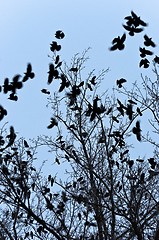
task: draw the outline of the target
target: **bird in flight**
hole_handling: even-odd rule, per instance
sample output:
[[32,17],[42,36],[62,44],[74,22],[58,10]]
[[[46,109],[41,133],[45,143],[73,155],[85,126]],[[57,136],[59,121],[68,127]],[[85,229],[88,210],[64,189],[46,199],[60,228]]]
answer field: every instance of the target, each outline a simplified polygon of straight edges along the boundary
[[144,40],[144,45],[148,47],[151,46],[151,47],[155,47],[156,45],[152,40],[152,38],[149,38],[145,33],[144,37],[145,41]]
[[117,79],[116,83],[119,88],[121,88],[123,83],[127,82],[127,80],[123,78],[122,78],[118,80]]
[[142,67],[143,65],[144,68],[148,68],[150,63],[148,60],[149,59],[144,58],[143,60],[142,58],[139,64],[139,67]]
[[55,36],[57,39],[62,39],[66,36],[65,35],[61,30],[57,30],[59,31],[56,31]]
[[138,141],[141,141],[141,133],[140,122],[138,121],[137,120],[136,124],[135,128],[134,126],[132,130],[134,134],[135,134]]
[[32,65],[29,63],[28,63],[26,72],[24,73],[25,75],[22,81],[25,82],[30,78],[33,79],[35,77],[35,73],[33,72],[32,71]]
[[109,49],[112,51],[119,49],[117,50],[123,50],[125,46],[124,43],[126,39],[126,34],[124,33],[121,37],[119,36],[113,39],[112,44],[114,45]]
[[140,56],[141,58],[145,58],[147,54],[148,55],[153,55],[153,52],[144,48],[139,47],[141,48],[139,48],[140,52]]

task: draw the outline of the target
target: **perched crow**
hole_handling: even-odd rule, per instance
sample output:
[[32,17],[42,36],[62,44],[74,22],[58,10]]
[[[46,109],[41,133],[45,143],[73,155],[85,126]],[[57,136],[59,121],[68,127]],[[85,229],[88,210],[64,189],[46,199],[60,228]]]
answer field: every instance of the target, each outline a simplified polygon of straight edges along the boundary
[[29,78],[33,79],[35,77],[35,73],[33,72],[32,71],[32,67],[30,63],[28,63],[26,72],[24,73],[25,75],[22,81],[24,82],[28,80]]
[[117,100],[119,105],[117,108],[117,110],[122,114],[120,115],[124,116],[124,111],[126,108],[121,102],[118,98]]
[[56,31],[55,36],[57,39],[62,39],[66,36],[65,35],[61,30],[57,30],[59,31]]
[[127,80],[123,78],[122,78],[118,80],[117,79],[116,84],[117,84],[119,88],[121,88],[123,83],[127,82]]
[[26,140],[24,140],[24,146],[25,148],[29,148],[29,146]]
[[150,38],[146,35],[144,35],[144,40],[145,38],[144,45],[148,47],[150,46],[153,47],[157,46],[156,45],[152,40],[152,38]]
[[109,49],[112,51],[119,49],[117,50],[123,50],[125,46],[124,43],[124,42],[126,39],[126,34],[125,33],[120,37],[119,35],[118,37],[113,39],[112,44],[114,45]]
[[143,65],[144,68],[148,68],[150,63],[148,60],[149,59],[144,58],[143,60],[142,58],[139,64],[139,67],[142,67]]
[[134,135],[135,134],[138,141],[141,141],[141,132],[140,123],[138,120],[136,123],[136,127],[133,127],[132,132],[133,130]]
[[153,55],[153,52],[144,48],[139,47],[141,48],[139,48],[140,52],[140,57],[145,58],[147,54],[148,55]]
[[142,116],[142,112],[141,112],[139,107],[138,106],[136,110],[139,115]]

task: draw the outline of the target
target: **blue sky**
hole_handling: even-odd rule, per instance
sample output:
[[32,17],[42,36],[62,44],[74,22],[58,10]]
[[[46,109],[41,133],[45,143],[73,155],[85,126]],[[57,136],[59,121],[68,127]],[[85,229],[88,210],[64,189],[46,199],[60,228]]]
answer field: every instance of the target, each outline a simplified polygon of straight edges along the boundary
[[[140,0],[127,1],[127,0],[114,1],[100,0],[41,0],[0,0],[0,30],[1,34],[0,47],[0,81],[2,85],[5,76],[11,78],[18,73],[23,74],[29,61],[31,63],[36,74],[36,78],[27,82],[22,90],[18,94],[19,98],[18,102],[7,101],[5,96],[1,96],[1,104],[8,109],[8,116],[0,124],[4,124],[5,121],[9,121],[9,125],[15,126],[16,131],[27,138],[35,137],[40,134],[44,134],[51,133],[46,128],[49,122],[51,115],[51,110],[45,107],[47,103],[46,96],[41,93],[40,90],[47,87],[47,73],[50,60],[47,55],[50,53],[49,45],[54,39],[54,33],[59,29],[63,30],[66,36],[62,41],[62,46],[61,57],[69,63],[73,55],[78,52],[80,53],[89,47],[91,47],[89,54],[90,59],[88,67],[90,70],[95,68],[97,71],[109,67],[111,71],[107,74],[104,84],[105,89],[110,88],[114,85],[117,79],[123,77],[128,79],[128,84],[136,80],[141,81],[140,74],[142,73],[151,75],[151,70],[138,69],[139,57],[138,47],[143,43],[142,33],[134,38],[129,37],[126,42],[126,50],[119,52],[111,52],[107,49],[111,46],[112,39],[117,36],[123,34],[124,30],[122,26],[124,22],[124,17],[130,14],[131,10],[137,13],[144,20],[150,24],[146,30],[147,34],[153,37],[157,45],[159,45],[159,32],[158,25],[159,19],[158,10],[159,4],[157,0],[146,1]],[[52,83],[50,90],[54,88]],[[158,48],[154,49],[157,53]]]

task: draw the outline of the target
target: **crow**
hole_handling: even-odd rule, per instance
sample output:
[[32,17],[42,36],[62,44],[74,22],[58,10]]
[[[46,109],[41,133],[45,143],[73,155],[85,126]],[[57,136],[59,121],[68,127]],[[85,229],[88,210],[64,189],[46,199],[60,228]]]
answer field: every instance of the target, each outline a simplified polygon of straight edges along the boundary
[[58,78],[59,74],[58,70],[56,68],[55,70],[54,64],[50,63],[49,66],[49,68],[48,75],[49,73],[48,78],[48,84],[51,84],[53,80],[53,78]]
[[136,127],[133,127],[132,132],[135,134],[138,141],[141,141],[141,132],[140,123],[138,120],[136,123]]
[[10,91],[14,90],[13,89],[13,86],[9,83],[9,79],[7,78],[4,79],[3,89],[3,93],[6,94]]
[[14,142],[16,138],[16,134],[15,133],[14,128],[12,125],[10,128],[10,134],[5,137],[9,139],[9,142],[8,143],[4,148],[0,149],[0,151],[3,151],[7,148],[13,145]]
[[118,80],[117,79],[116,84],[117,84],[119,88],[121,88],[123,83],[127,82],[127,80],[123,78],[122,78]]
[[114,45],[109,49],[112,51],[119,49],[117,50],[123,50],[125,46],[124,43],[124,42],[126,39],[126,34],[124,33],[121,37],[119,36],[113,39],[112,44]]
[[77,73],[78,72],[78,68],[76,67],[71,67],[73,68],[69,69],[69,71]]
[[156,45],[152,40],[152,38],[149,38],[145,33],[144,37],[145,41],[144,40],[144,45],[148,47],[151,46],[151,47],[155,47]]
[[140,25],[144,27],[148,26],[148,24],[146,23],[132,11],[131,12],[131,16],[128,16],[124,18],[128,21],[125,23],[129,26],[133,26],[136,27],[140,26]]
[[159,57],[158,56],[154,56],[156,57],[153,59],[155,63],[159,64]]
[[59,31],[56,31],[55,36],[57,39],[62,39],[66,36],[65,35],[61,30],[57,30]]
[[139,48],[140,52],[140,56],[141,58],[145,58],[147,54],[148,55],[153,55],[153,52],[144,48],[139,47],[141,48]]
[[53,52],[62,50],[61,49],[61,45],[58,45],[56,41],[53,41],[50,45],[50,50]]
[[30,78],[33,79],[35,77],[35,73],[33,72],[32,71],[32,67],[30,63],[28,63],[26,72],[24,73],[25,75],[22,81],[25,82]]
[[15,101],[19,100],[18,99],[18,96],[13,93],[10,94],[8,99]]
[[56,119],[52,117],[50,121],[50,124],[46,127],[49,129],[53,128],[54,126],[58,126],[58,123]]
[[92,85],[96,85],[95,78],[96,80],[96,76],[93,76],[91,80],[89,80]]
[[126,112],[127,116],[128,114],[129,120],[132,120],[133,116],[133,106],[130,102],[130,104],[127,104]]
[[130,36],[134,36],[136,34],[134,33],[139,33],[143,31],[143,28],[139,28],[132,26],[128,26],[123,24],[123,27],[128,31]]
[[144,68],[148,68],[150,63],[148,60],[149,59],[144,58],[143,60],[142,58],[139,64],[139,67],[142,67],[143,65]]
[[22,76],[18,74],[14,76],[11,83],[12,87],[12,92],[15,93],[16,93],[16,89],[21,89],[23,86],[23,82],[21,82],[20,83],[19,78]]
[[7,110],[5,109],[0,105],[0,122],[4,117],[5,116],[7,115]]
[[46,89],[42,89],[41,92],[45,94],[48,94],[49,96],[50,93],[51,92]]
[[59,87],[59,92],[62,92],[66,86],[67,89],[70,85],[70,84],[69,80],[68,82],[65,75],[63,74],[61,74],[61,77],[60,77],[62,81],[61,84],[60,89]]

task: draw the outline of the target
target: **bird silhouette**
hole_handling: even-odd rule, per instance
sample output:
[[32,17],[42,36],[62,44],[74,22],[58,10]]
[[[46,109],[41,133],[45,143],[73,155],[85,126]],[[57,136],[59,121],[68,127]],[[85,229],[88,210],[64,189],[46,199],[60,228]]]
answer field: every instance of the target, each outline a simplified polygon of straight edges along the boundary
[[141,48],[139,48],[140,52],[140,56],[143,58],[147,57],[145,56],[148,55],[153,55],[153,52],[144,48],[139,47]]
[[121,88],[123,83],[127,82],[127,80],[123,78],[122,78],[118,80],[117,79],[116,83],[119,88]]
[[46,89],[42,89],[41,92],[45,94],[48,94],[49,96],[50,93],[51,92]]
[[135,134],[138,141],[141,141],[141,133],[140,122],[138,121],[137,120],[136,124],[135,128],[134,126],[132,130],[134,134]]
[[18,100],[18,96],[13,93],[11,93],[8,98],[9,99],[13,101],[17,101]]
[[144,45],[148,47],[151,46],[151,47],[155,47],[156,45],[152,40],[152,38],[149,38],[145,33],[144,37],[145,41],[144,40]]
[[69,87],[70,86],[70,82],[69,82],[64,74],[61,74],[60,79],[62,80],[59,90],[59,92],[62,92],[64,89]]
[[129,120],[132,120],[133,116],[133,106],[130,102],[130,104],[127,104],[126,111],[127,116],[128,114]]
[[142,112],[141,112],[139,107],[138,106],[136,110],[139,115],[142,116]]
[[50,63],[49,66],[49,68],[48,75],[49,73],[48,78],[48,84],[51,84],[54,78],[56,79],[57,77],[58,79],[59,73],[57,69],[55,69],[54,64]]
[[124,33],[121,37],[119,36],[113,39],[112,44],[114,45],[109,49],[112,51],[119,49],[117,50],[123,50],[125,46],[124,43],[126,39],[126,34]]
[[77,96],[80,95],[81,91],[79,87],[80,86],[77,86],[76,84],[72,86],[72,88],[71,92],[70,92],[66,94],[68,97],[70,101],[69,104],[69,106],[75,105],[74,104],[76,101]]
[[25,74],[24,72],[25,75],[22,81],[25,82],[30,78],[31,79],[33,79],[35,77],[35,73],[33,72],[32,71],[32,65],[29,63],[28,62],[27,68]]
[[50,45],[50,50],[53,52],[62,50],[61,49],[61,45],[58,45],[56,41],[53,41]]
[[12,92],[15,93],[16,93],[16,89],[21,89],[23,86],[23,82],[19,81],[19,78],[22,76],[18,74],[14,76],[11,83],[10,83],[12,86]]
[[9,139],[8,143],[4,148],[0,149],[0,151],[3,151],[9,147],[12,146],[16,138],[16,134],[15,133],[14,128],[12,125],[10,128],[10,134],[5,137]]
[[66,36],[65,35],[61,30],[57,30],[59,31],[56,31],[55,36],[57,39],[62,39]]
[[124,116],[124,111],[126,108],[121,102],[118,98],[117,101],[119,105],[117,108],[117,110],[122,114],[120,115]]
[[101,99],[97,96],[96,97],[93,101],[93,106],[91,115],[90,120],[91,121],[93,121],[95,118],[98,113],[99,115],[99,111],[98,104],[97,102]]
[[50,124],[46,127],[49,129],[53,128],[54,126],[58,126],[58,123],[56,119],[52,117],[50,121]]
[[7,115],[7,110],[5,109],[0,105],[0,122],[4,117],[5,116]]
[[131,16],[125,16],[127,17],[123,18],[127,20],[126,24],[129,26],[133,26],[136,27],[140,26],[140,25],[144,27],[148,26],[149,25],[142,20],[141,19],[138,15],[137,17],[137,14],[132,11],[131,12]]
[[5,78],[4,81],[4,83],[2,87],[3,87],[3,93],[6,94],[10,91],[14,90],[13,89],[12,85],[9,83],[9,79],[7,78]]
[[89,80],[92,85],[96,85],[95,78],[96,80],[96,76],[94,76],[90,79],[92,80]]
[[158,56],[154,56],[156,57],[153,59],[155,63],[159,64],[159,57]]
[[143,60],[142,58],[139,64],[139,67],[143,67],[142,66],[145,68],[148,68],[150,63],[147,58],[144,58]]
[[77,67],[73,67],[69,69],[69,71],[77,73],[78,72],[78,68]]
[[29,146],[26,140],[24,140],[24,146],[25,148],[29,148]]
[[123,27],[128,31],[130,36],[134,36],[136,34],[134,33],[139,33],[143,31],[143,28],[139,28],[132,26],[128,26],[123,24]]

